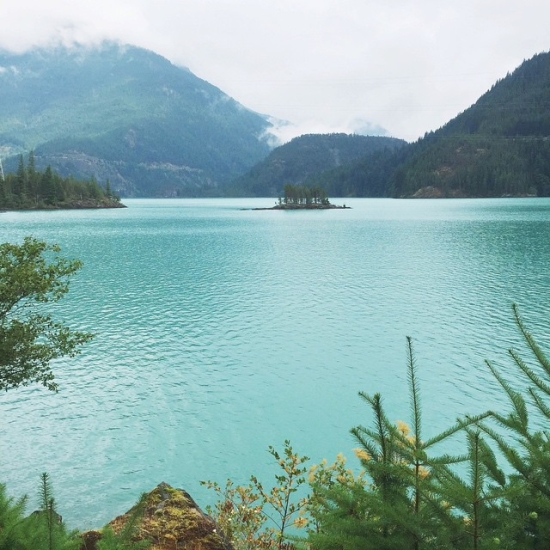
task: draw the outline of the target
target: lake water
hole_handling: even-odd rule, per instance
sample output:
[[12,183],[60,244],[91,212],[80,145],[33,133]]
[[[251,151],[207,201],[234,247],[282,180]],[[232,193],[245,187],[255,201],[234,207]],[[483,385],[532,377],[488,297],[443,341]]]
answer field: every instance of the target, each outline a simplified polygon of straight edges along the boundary
[[272,199],[133,200],[122,210],[0,213],[0,241],[21,241],[26,234],[60,244],[66,256],[80,258],[85,265],[73,280],[70,292],[55,308],[55,314],[74,328],[92,331],[97,335],[77,359],[59,361],[53,366],[61,389],[57,395],[35,386],[0,396],[0,465],[10,494],[28,493],[34,503],[41,471],[50,473],[60,511],[71,527],[98,527],[129,508],[141,494],[163,481],[187,489],[203,508],[214,497],[198,484],[201,479],[246,481],[251,473],[268,482],[275,469],[266,447],[282,448],[285,439],[314,462],[343,452],[354,466],[351,426],[371,423],[370,411],[357,394],[381,392],[390,418],[408,420],[406,361],[406,335],[413,337],[421,387],[426,437],[446,428],[460,415],[506,406],[483,361],[489,357],[512,379],[517,375],[505,351],[511,346],[523,349],[511,313],[511,302],[517,302],[531,331],[547,351],[550,347],[550,199],[436,200],[345,199],[347,210],[287,212],[250,210],[272,204]]

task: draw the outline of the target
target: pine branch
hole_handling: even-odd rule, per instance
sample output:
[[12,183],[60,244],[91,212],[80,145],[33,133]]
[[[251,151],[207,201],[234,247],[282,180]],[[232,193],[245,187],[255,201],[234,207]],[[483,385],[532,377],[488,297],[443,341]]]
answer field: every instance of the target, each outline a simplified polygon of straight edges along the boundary
[[421,411],[419,390],[416,381],[416,367],[411,338],[407,335],[408,373],[408,377],[410,397],[410,402],[412,411],[414,438],[415,436],[415,446],[419,447],[421,443]]
[[526,405],[524,400],[520,393],[512,389],[508,382],[506,382],[503,378],[487,359],[486,363],[493,375],[497,380],[508,396],[513,407],[513,411],[509,416],[509,427],[519,432],[522,436],[526,436],[528,432],[528,414]]
[[423,446],[426,449],[446,439],[472,425],[476,425],[483,420],[493,415],[492,411],[488,411],[478,415],[472,416],[467,416],[463,419],[458,419],[454,425],[426,441]]
[[513,304],[512,306],[515,319],[516,323],[529,347],[532,351],[540,364],[544,369],[550,377],[550,361],[548,360],[543,352],[532,336],[527,330],[519,314],[519,310],[516,304]]

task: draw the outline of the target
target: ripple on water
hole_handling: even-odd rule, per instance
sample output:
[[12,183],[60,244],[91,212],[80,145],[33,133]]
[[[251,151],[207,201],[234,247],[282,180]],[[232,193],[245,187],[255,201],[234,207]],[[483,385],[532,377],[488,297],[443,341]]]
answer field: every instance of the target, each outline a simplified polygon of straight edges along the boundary
[[547,295],[550,281],[545,259],[550,257],[550,241],[539,237],[550,230],[550,201],[398,201],[346,200],[353,210],[321,213],[245,212],[238,201],[129,201],[130,207],[118,213],[55,213],[0,217],[0,229],[7,240],[20,240],[27,232],[62,245],[65,252],[84,261],[84,267],[56,312],[74,326],[97,334],[79,358],[54,364],[62,392],[53,396],[34,387],[7,393],[0,404],[4,420],[0,427],[4,475],[12,492],[35,494],[39,474],[46,469],[51,474],[64,517],[75,527],[97,527],[128,508],[142,492],[164,480],[187,489],[204,506],[211,498],[197,482],[202,479],[246,481],[252,472],[264,478],[273,472],[266,448],[290,438],[295,448],[317,461],[341,451],[351,456],[350,426],[370,423],[369,408],[357,397],[357,391],[381,392],[391,419],[408,418],[405,335],[413,337],[423,400],[426,431],[433,434],[449,426],[460,415],[503,405],[503,398],[483,361],[489,357],[508,376],[514,371],[505,350],[522,346],[511,315],[510,302],[517,301],[533,333],[549,346]]

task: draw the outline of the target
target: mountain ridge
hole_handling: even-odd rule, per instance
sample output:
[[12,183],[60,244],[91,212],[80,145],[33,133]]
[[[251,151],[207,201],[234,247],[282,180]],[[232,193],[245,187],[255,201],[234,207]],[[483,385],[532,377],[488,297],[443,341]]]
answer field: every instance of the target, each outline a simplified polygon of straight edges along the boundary
[[[271,126],[266,118],[246,108],[214,86],[153,52],[132,46],[104,43],[98,47],[39,49],[22,54],[0,52],[0,112],[7,113],[0,117],[0,151],[3,156],[16,155],[34,148],[37,165],[49,164],[62,174],[87,177],[92,173],[100,180],[109,178],[114,189],[124,195],[163,195],[216,193],[225,182],[246,170],[272,150],[264,137]],[[8,168],[16,163],[14,159],[6,162]]]
[[5,159],[5,170],[16,170],[18,155],[34,149],[37,167],[49,165],[62,175],[110,181],[113,190],[123,196],[176,196],[279,195],[285,183],[322,186],[330,196],[455,197],[481,197],[550,195],[550,52],[539,53],[499,80],[471,106],[444,125],[411,144],[391,138],[337,134],[307,134],[273,150],[269,117],[249,110],[216,87],[153,52],[133,46],[105,42],[99,47],[86,47],[41,49],[19,54],[0,51],[0,156]]
[[511,73],[499,80],[471,106],[437,130],[429,133],[415,142],[393,152],[379,152],[366,156],[347,166],[315,176],[308,184],[323,185],[329,193],[339,196],[440,197],[550,196],[550,52],[543,52],[525,61]]
[[245,174],[235,179],[227,189],[235,194],[259,196],[280,196],[284,185],[289,184],[298,185],[322,173],[339,166],[350,164],[355,160],[376,151],[396,149],[405,145],[405,141],[400,139],[380,136],[371,136],[353,135],[341,133],[329,134],[306,134],[299,136],[276,148],[264,159],[254,166]]

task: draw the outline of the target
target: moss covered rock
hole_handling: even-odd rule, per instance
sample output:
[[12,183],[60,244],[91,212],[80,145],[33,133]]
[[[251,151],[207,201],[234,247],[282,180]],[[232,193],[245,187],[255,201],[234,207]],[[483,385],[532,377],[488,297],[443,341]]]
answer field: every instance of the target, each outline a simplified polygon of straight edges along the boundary
[[[135,522],[131,538],[135,541],[150,541],[149,550],[233,550],[233,546],[226,538],[213,519],[202,511],[186,491],[174,488],[163,482],[150,492],[144,495],[138,504],[123,515],[117,517],[107,525],[116,533],[121,533],[130,522]],[[84,546],[88,550],[94,547]]]

